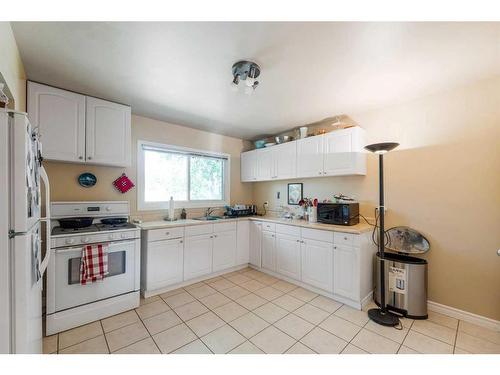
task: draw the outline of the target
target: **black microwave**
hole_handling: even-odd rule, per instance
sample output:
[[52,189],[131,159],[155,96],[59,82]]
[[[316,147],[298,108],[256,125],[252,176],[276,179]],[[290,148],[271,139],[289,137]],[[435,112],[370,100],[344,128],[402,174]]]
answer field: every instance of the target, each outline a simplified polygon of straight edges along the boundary
[[318,203],[317,210],[317,221],[323,223],[339,225],[355,225],[359,223],[359,203]]

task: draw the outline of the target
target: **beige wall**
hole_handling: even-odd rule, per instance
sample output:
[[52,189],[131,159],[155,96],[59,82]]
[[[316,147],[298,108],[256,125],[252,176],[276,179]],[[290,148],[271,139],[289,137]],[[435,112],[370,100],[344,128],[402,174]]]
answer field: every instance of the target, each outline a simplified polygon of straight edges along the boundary
[[[243,140],[188,128],[134,115],[132,115],[132,166],[128,168],[123,168],[81,165],[55,162],[46,162],[45,166],[51,183],[51,200],[56,201],[87,200],[128,200],[131,205],[131,211],[134,218],[139,217],[146,220],[161,218],[166,215],[166,210],[160,211],[137,211],[137,190],[136,187],[123,195],[112,186],[112,182],[124,172],[137,184],[136,160],[137,156],[137,140],[144,140],[193,148],[227,153],[231,155],[230,162],[231,168],[230,197],[232,203],[251,203],[252,197],[252,185],[240,183],[240,153],[247,144]],[[93,188],[82,188],[77,181],[79,174],[86,171],[94,173],[97,177],[98,183]],[[190,214],[198,214],[199,210],[190,210]]]
[[[421,231],[430,240],[431,249],[426,257],[429,262],[429,300],[495,319],[500,321],[500,258],[495,254],[500,245],[500,77],[403,104],[350,116],[368,132],[368,142],[397,141],[402,146],[385,157],[386,205],[388,209],[388,225],[406,225]],[[369,156],[367,177],[339,177],[296,180],[304,183],[304,195],[323,199],[335,193],[353,194],[360,200],[362,212],[373,217],[373,209],[377,204],[377,164],[375,155]],[[266,200],[275,205],[275,192],[280,191],[286,204],[286,184],[290,181],[254,183],[254,199],[259,206]]]

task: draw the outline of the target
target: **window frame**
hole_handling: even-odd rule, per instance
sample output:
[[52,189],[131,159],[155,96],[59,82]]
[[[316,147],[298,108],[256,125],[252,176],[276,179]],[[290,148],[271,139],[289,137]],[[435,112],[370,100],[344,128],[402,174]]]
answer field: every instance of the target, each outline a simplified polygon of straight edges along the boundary
[[[138,140],[137,145],[137,211],[150,211],[165,210],[169,208],[169,201],[145,202],[145,181],[144,146],[165,150],[165,152],[172,151],[176,151],[186,153],[191,153],[209,157],[222,158],[227,159],[223,164],[223,200],[198,200],[174,201],[174,206],[176,209],[185,208],[222,207],[229,204],[230,200],[230,154],[205,150],[203,150],[142,140]],[[189,161],[188,164],[188,197],[190,189]]]

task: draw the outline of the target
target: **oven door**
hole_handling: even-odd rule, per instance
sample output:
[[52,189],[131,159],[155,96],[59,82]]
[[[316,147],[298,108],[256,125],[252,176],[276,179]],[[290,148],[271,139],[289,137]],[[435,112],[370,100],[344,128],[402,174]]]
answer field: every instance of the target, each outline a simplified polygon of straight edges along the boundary
[[135,240],[109,243],[108,254],[108,268],[109,274],[104,280],[85,285],[80,285],[80,268],[83,246],[55,249],[55,312],[60,311],[126,293],[134,291],[135,279]]

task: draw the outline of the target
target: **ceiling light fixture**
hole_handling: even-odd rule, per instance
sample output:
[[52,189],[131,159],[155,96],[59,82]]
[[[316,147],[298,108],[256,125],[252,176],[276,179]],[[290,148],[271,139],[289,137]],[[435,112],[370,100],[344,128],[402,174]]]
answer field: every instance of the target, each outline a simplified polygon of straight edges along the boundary
[[260,74],[260,67],[255,63],[250,61],[242,60],[233,64],[232,69],[233,78],[232,85],[236,90],[240,82],[243,81],[245,82],[245,93],[251,94],[260,83],[256,79]]

